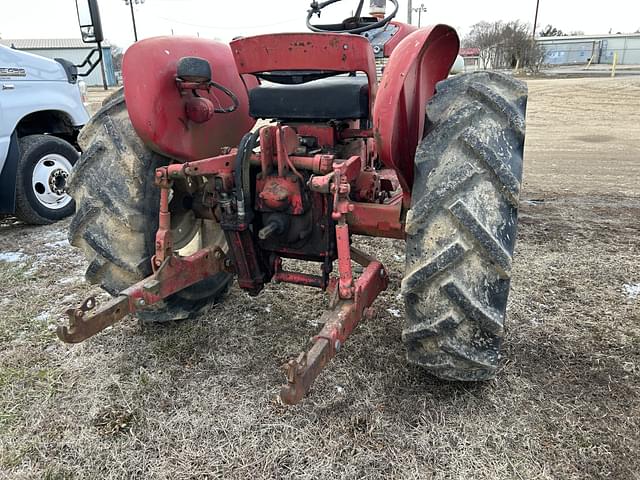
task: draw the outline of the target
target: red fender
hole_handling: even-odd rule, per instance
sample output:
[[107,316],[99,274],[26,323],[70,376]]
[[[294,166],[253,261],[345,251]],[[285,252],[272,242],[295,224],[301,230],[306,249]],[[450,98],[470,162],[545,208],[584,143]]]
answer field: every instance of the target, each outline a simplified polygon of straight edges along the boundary
[[[152,150],[180,161],[189,161],[218,155],[222,146],[236,146],[244,134],[251,130],[255,122],[248,114],[248,104],[247,87],[251,88],[258,84],[253,77],[246,77],[247,86],[239,75],[229,46],[216,41],[198,38],[169,36],[146,39],[134,44],[127,50],[123,60],[123,71],[125,99],[131,121],[137,133]],[[231,90],[238,98],[240,105],[233,113],[214,113],[209,120],[199,123],[186,118],[186,95],[182,97],[175,81],[177,61],[184,56],[196,56],[208,60],[211,66],[213,80]],[[201,96],[209,98],[215,106],[231,106],[231,100],[218,90],[213,89],[209,94],[202,92]]]
[[436,83],[446,78],[459,50],[459,39],[454,29],[445,25],[437,25],[415,31],[403,39],[394,49],[384,70],[379,86],[373,113],[374,131],[380,159],[386,166],[395,170],[405,192],[411,192],[414,175],[414,156],[418,145],[424,135],[424,125],[427,103],[435,92]]

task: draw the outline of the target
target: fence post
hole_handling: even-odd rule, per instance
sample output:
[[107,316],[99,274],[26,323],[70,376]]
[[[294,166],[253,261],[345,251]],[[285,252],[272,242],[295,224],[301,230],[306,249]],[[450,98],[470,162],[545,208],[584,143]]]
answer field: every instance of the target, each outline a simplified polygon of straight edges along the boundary
[[612,62],[611,76],[612,78],[615,77],[615,73],[617,61],[618,56],[617,52],[614,52],[613,63]]

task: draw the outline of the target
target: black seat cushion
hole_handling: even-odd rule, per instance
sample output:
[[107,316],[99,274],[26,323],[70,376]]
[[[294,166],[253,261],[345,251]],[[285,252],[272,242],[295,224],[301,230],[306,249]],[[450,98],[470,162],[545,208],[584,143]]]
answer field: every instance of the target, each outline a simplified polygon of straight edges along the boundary
[[369,90],[366,76],[338,76],[295,85],[275,84],[263,84],[249,91],[250,116],[256,118],[299,120],[363,119],[369,117]]

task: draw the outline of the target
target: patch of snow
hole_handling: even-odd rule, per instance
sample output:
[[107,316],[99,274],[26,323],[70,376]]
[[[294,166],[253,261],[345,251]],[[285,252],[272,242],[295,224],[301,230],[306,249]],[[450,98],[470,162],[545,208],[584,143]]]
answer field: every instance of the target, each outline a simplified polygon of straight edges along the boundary
[[41,254],[43,253],[39,253],[37,254],[36,255],[36,259],[35,264],[41,265],[46,263],[50,261],[53,261],[58,258],[58,255],[55,253],[46,254],[48,253]]
[[393,316],[397,318],[399,318],[401,317],[400,310],[395,308],[388,308],[387,311]]
[[22,252],[0,252],[0,261],[3,261],[9,263],[13,263],[20,262],[26,259],[27,255]]
[[48,321],[50,317],[50,313],[45,311],[41,313],[35,317],[34,318],[35,321],[44,322]]
[[268,304],[265,308],[265,312],[270,313],[271,311],[271,304]]
[[64,239],[58,241],[45,243],[43,247],[53,248],[66,247],[70,246],[68,239]]
[[336,385],[336,389],[338,393],[339,394],[345,393],[344,392],[344,388],[338,385]]
[[42,240],[48,241],[50,242],[54,242],[63,240],[67,238],[67,235],[65,231],[61,230],[53,230],[42,234]]
[[62,279],[58,281],[58,283],[63,284],[74,284],[81,283],[84,277],[80,276],[70,276]]
[[640,295],[640,283],[635,283],[637,284],[625,284],[623,285],[625,292],[629,298],[635,299],[636,298]]
[[25,273],[27,276],[31,276],[35,275],[38,271],[38,270],[37,266],[33,265],[32,267],[25,271]]

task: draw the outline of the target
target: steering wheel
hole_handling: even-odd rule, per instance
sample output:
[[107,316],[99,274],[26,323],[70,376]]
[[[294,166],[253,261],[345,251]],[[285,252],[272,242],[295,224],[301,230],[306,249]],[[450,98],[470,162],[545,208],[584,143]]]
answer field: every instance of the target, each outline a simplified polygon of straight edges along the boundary
[[321,12],[325,7],[343,0],[326,0],[320,3],[316,0],[313,0],[308,11],[306,22],[307,27],[312,31],[317,32],[336,32],[357,34],[385,26],[396,16],[399,8],[398,0],[390,0],[394,5],[394,11],[384,18],[376,22],[364,21],[361,16],[364,0],[360,0],[354,16],[349,18],[338,24],[314,25],[311,24],[311,17],[316,14],[320,17]]

